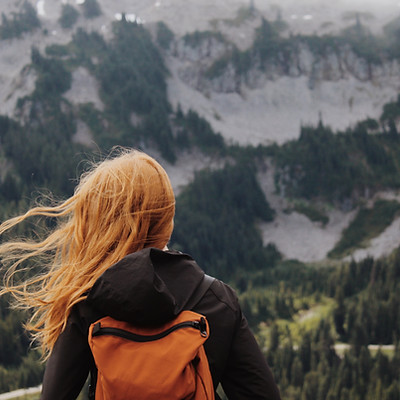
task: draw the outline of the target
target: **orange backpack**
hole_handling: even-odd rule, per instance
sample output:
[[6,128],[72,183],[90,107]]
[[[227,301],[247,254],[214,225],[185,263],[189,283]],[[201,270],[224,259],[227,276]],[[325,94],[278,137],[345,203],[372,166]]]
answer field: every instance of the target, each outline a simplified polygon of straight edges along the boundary
[[95,362],[97,370],[97,379],[94,399],[99,400],[181,400],[185,399],[202,400],[214,400],[214,388],[206,354],[203,345],[210,333],[207,320],[204,316],[192,311],[182,311],[175,319],[157,328],[137,327],[125,322],[116,320],[110,317],[105,317],[92,324],[89,329],[89,343]]

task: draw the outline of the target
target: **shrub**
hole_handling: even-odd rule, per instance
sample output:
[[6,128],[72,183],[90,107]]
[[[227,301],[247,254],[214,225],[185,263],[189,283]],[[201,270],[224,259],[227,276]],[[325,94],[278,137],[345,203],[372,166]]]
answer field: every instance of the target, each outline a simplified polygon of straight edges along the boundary
[[392,223],[395,216],[400,210],[400,204],[396,201],[378,200],[371,209],[365,208],[361,208],[356,217],[348,227],[344,231],[340,240],[329,253],[328,256],[332,258],[339,258],[349,253],[350,250],[365,245],[367,240],[371,239],[377,236]]
[[101,15],[102,14],[100,6],[97,1],[98,0],[86,0],[83,4],[83,13],[84,17],[90,19],[95,18]]
[[164,49],[168,50],[174,38],[174,34],[164,22],[160,21],[157,25],[157,35],[156,39],[158,44]]
[[24,32],[30,32],[41,26],[41,24],[36,12],[35,8],[26,0],[22,5],[21,11],[13,14],[13,17],[11,21],[3,12],[2,15],[2,23],[0,26],[0,39],[7,39],[16,37],[20,37]]
[[63,4],[60,18],[58,20],[61,26],[65,29],[71,28],[76,22],[78,18],[79,14],[79,13],[74,7],[69,4]]

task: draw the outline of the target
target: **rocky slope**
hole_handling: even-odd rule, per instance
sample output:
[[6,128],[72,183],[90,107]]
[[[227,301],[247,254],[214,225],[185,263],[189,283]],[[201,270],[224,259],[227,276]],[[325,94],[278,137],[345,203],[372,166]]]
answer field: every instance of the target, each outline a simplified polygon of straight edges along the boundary
[[[289,0],[280,3],[279,7],[254,0],[256,10],[253,18],[238,20],[237,13],[240,7],[249,6],[249,0],[221,1],[217,3],[175,0],[157,2],[120,0],[116,2],[99,1],[104,15],[93,20],[85,20],[81,17],[76,26],[101,31],[106,37],[111,35],[111,23],[124,10],[128,17],[146,23],[150,30],[155,22],[162,20],[175,32],[176,40],[167,56],[167,63],[170,70],[169,91],[170,100],[175,106],[179,103],[185,108],[193,108],[209,120],[215,130],[221,132],[226,139],[243,144],[269,143],[273,141],[280,143],[298,137],[300,124],[316,124],[321,116],[325,123],[335,129],[343,129],[366,117],[376,118],[381,111],[382,104],[396,98],[399,88],[399,65],[394,62],[388,62],[369,71],[364,61],[347,49],[343,49],[340,54],[331,53],[324,57],[316,57],[305,44],[299,49],[288,73],[283,74],[278,70],[270,69],[267,74],[261,74],[255,67],[244,81],[229,68],[222,77],[210,81],[203,79],[201,73],[216,59],[229,50],[229,46],[211,39],[202,43],[196,48],[185,46],[181,38],[185,33],[200,30],[218,29],[230,41],[243,50],[252,44],[255,28],[259,26],[261,17],[275,19],[279,8],[281,17],[290,25],[286,33],[312,33],[317,30],[325,34],[328,26],[331,31],[336,31],[352,22],[345,14],[361,6],[363,14],[369,15],[368,26],[375,31],[400,11],[399,7],[391,5],[376,7],[375,2],[359,3],[343,1],[333,9],[325,2],[302,1],[302,6]],[[50,43],[67,43],[71,36],[71,30],[63,30],[57,22],[61,11],[61,1],[41,0],[35,3],[47,35],[40,31],[19,39],[0,41],[0,83],[0,113],[11,115],[17,99],[32,90],[34,79],[24,67],[29,63],[31,44],[43,49]],[[8,0],[0,3],[0,11],[8,14],[17,7],[15,2]],[[76,101],[81,99],[85,91],[93,92],[93,83],[89,78],[81,88]],[[69,3],[79,8],[83,0],[69,0]]]
[[[348,48],[317,57],[306,44],[302,44],[294,55],[289,69],[284,71],[271,65],[265,73],[253,67],[245,78],[236,74],[233,68],[229,66],[221,76],[211,80],[205,79],[204,72],[217,59],[231,50],[233,44],[243,51],[253,43],[254,29],[259,26],[262,16],[272,20],[279,14],[290,25],[286,33],[337,32],[351,22],[352,10],[363,7],[362,16],[367,20],[372,31],[379,33],[382,26],[399,13],[400,9],[397,5],[377,6],[376,2],[339,1],[332,7],[329,2],[305,0],[300,3],[291,0],[281,1],[278,7],[262,1],[253,1],[257,11],[252,18],[241,20],[237,17],[239,8],[251,4],[245,0],[221,0],[216,3],[208,0],[165,0],[151,2],[120,0],[113,2],[99,0],[103,13],[101,17],[88,21],[80,17],[76,26],[99,31],[106,37],[111,37],[111,22],[120,16],[120,12],[126,12],[127,18],[146,24],[153,31],[156,22],[162,20],[175,32],[175,40],[165,55],[170,74],[168,92],[171,103],[176,107],[180,104],[184,110],[192,108],[209,121],[215,130],[221,133],[227,141],[240,144],[281,143],[298,137],[300,125],[316,124],[320,118],[334,129],[344,129],[362,119],[379,117],[383,104],[396,98],[400,88],[400,65],[394,61],[388,61],[371,69]],[[0,41],[0,114],[13,116],[18,98],[31,93],[35,82],[35,74],[29,67],[31,46],[36,45],[42,52],[49,43],[68,43],[73,31],[61,29],[58,23],[62,3],[68,2],[78,8],[83,0],[40,0],[35,3],[42,22],[42,30],[21,38]],[[265,243],[274,242],[286,257],[309,261],[321,260],[334,245],[355,214],[331,211],[329,224],[323,227],[294,212],[290,214],[285,213],[285,200],[274,192],[272,166],[264,174],[260,174],[259,179],[269,201],[278,212],[274,222],[260,226]],[[96,80],[83,67],[74,70],[72,86],[65,96],[71,103],[93,102],[96,108],[102,109]],[[219,161],[206,159],[198,155],[184,153],[174,166],[166,163],[166,167],[177,190],[191,180],[195,171],[211,164],[218,166]],[[358,258],[368,254],[379,256],[397,247],[396,237],[400,221],[396,220],[368,249],[356,252],[354,256]],[[220,41],[212,37],[202,41],[196,48],[186,44],[182,37],[187,33],[214,29],[221,31],[227,41]],[[91,146],[93,138],[84,123],[78,125],[75,140]],[[18,4],[12,0],[3,0],[0,5],[0,11],[9,15]]]
[[186,45],[182,39],[175,43],[167,58],[172,75],[169,84],[170,99],[175,105],[182,104],[184,109],[197,109],[227,139],[240,144],[268,144],[272,142],[281,143],[298,137],[301,125],[316,125],[320,118],[335,130],[343,130],[361,120],[368,118],[378,118],[385,103],[396,98],[400,88],[400,67],[398,61],[387,61],[381,65],[369,66],[364,59],[360,58],[349,47],[344,47],[338,52],[333,51],[323,56],[315,55],[305,43],[301,44],[289,61],[288,71],[283,71],[280,65],[271,64],[264,73],[256,64],[244,75],[237,74],[231,63],[221,75],[210,80],[205,77],[206,72],[217,59],[230,52],[230,45],[221,43],[212,37],[204,40],[196,49]]

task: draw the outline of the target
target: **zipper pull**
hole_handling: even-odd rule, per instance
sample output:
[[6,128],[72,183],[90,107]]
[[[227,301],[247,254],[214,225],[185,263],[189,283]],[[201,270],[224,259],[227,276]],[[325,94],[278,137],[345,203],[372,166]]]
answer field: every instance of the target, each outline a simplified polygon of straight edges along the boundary
[[199,322],[199,328],[201,336],[206,338],[208,337],[207,330],[207,325],[206,321],[204,317],[201,317],[200,321]]

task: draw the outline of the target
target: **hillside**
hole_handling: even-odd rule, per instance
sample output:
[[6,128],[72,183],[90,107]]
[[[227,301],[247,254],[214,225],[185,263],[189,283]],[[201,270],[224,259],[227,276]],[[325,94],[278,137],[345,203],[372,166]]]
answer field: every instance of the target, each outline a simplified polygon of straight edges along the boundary
[[[169,76],[166,81],[168,99],[175,110],[180,106],[185,113],[192,109],[208,121],[215,132],[220,132],[228,144],[255,145],[282,144],[289,140],[299,138],[301,125],[316,125],[320,119],[334,130],[343,130],[367,118],[379,119],[384,105],[396,98],[399,91],[399,67],[397,59],[385,59],[381,62],[370,64],[347,45],[336,48],[328,45],[322,53],[316,53],[306,37],[317,30],[322,34],[339,35],[342,30],[354,23],[354,10],[362,6],[361,19],[375,35],[382,35],[382,27],[390,21],[397,10],[394,6],[376,7],[374,2],[359,4],[344,2],[333,11],[328,4],[307,2],[300,10],[295,2],[286,1],[278,7],[255,1],[255,8],[251,14],[245,12],[248,1],[220,2],[216,5],[202,3],[201,11],[196,3],[175,1],[150,4],[146,2],[121,2],[117,5],[100,1],[102,14],[92,19],[79,18],[72,29],[62,29],[58,21],[61,11],[61,4],[43,0],[35,5],[43,27],[28,35],[0,41],[1,65],[0,114],[14,116],[18,99],[33,93],[37,73],[30,65],[30,49],[33,43],[43,54],[48,45],[67,44],[79,27],[100,32],[107,39],[112,37],[111,24],[120,10],[126,12],[126,18],[135,19],[148,28],[154,37],[157,33],[157,24],[161,19],[171,31],[174,39],[162,50]],[[267,172],[257,175],[269,202],[274,204],[277,216],[273,222],[261,225],[264,243],[274,242],[284,256],[305,261],[317,261],[323,259],[339,240],[343,231],[355,215],[355,210],[331,209],[328,223],[323,226],[294,211],[287,213],[287,201],[277,194],[273,180],[276,168],[270,163]],[[206,71],[235,48],[244,54],[253,44],[256,33],[262,22],[262,17],[286,22],[280,36],[300,35],[286,69],[274,62],[264,71],[254,66],[242,76],[229,61],[226,70],[214,78],[209,79]],[[103,111],[105,106],[99,93],[100,83],[85,65],[73,69],[70,88],[63,95],[74,107],[91,102],[98,111]],[[193,178],[195,171],[210,165],[220,166],[224,163],[213,155],[204,156],[195,150],[178,151],[176,163],[165,163],[177,192]],[[396,219],[369,248],[353,253],[358,258],[368,254],[378,256],[389,253],[398,245],[392,235],[398,223]],[[95,146],[93,133],[86,123],[78,119],[73,141],[91,147]],[[12,1],[1,3],[1,11],[6,14],[18,9]],[[200,38],[195,45],[188,43],[188,33]],[[155,155],[160,153],[151,146],[146,150]],[[310,237],[301,234],[305,228]],[[82,5],[71,3],[79,10]],[[396,193],[391,190],[390,195],[396,197]]]
[[[325,2],[307,2],[301,8],[292,1],[282,2],[279,7],[256,1],[254,15],[249,18],[238,19],[238,10],[250,3],[244,0],[213,3],[203,2],[200,10],[196,1],[175,1],[151,3],[143,1],[110,3],[99,1],[103,14],[94,20],[78,21],[76,27],[83,26],[89,30],[96,29],[108,37],[111,33],[110,25],[117,13],[124,12],[132,18],[136,17],[150,28],[158,21],[163,20],[176,35],[177,41],[166,60],[172,76],[168,82],[169,98],[173,105],[182,104],[185,109],[192,108],[208,119],[215,130],[221,132],[226,139],[245,144],[279,142],[298,137],[300,124],[316,124],[320,116],[334,129],[344,129],[362,119],[377,117],[383,105],[397,96],[399,67],[397,62],[389,62],[374,69],[371,77],[365,76],[365,63],[351,52],[337,57],[333,52],[318,60],[305,45],[299,53],[299,70],[287,74],[275,73],[265,76],[255,73],[249,84],[241,84],[233,90],[228,89],[236,85],[229,81],[229,76],[222,82],[215,82],[198,91],[198,68],[203,69],[225,50],[223,47],[211,54],[205,54],[203,49],[193,49],[183,46],[179,38],[194,31],[208,31],[216,29],[241,49],[249,47],[253,41],[255,28],[259,26],[262,16],[270,20],[277,19],[277,10],[281,10],[279,15],[289,26],[282,34],[288,35],[338,32],[353,22],[348,14],[356,10],[366,15],[366,23],[371,30],[379,31],[399,11],[396,4],[378,8],[374,2],[343,2],[333,9]],[[29,61],[29,51],[32,41],[43,50],[48,43],[65,43],[70,39],[71,31],[63,29],[57,23],[61,10],[61,3],[42,0],[38,5],[44,29],[48,32],[47,36],[38,32],[32,37],[1,44],[3,57],[1,62],[2,80],[5,84],[2,88],[0,112],[12,113],[17,98],[32,89],[32,79],[20,72]],[[0,10],[9,11],[16,2],[4,1]],[[90,80],[86,84],[92,92]],[[289,111],[292,118],[284,118]]]
[[[175,227],[170,246],[192,254],[204,271],[223,280],[236,289],[241,306],[278,381],[285,400],[392,400],[400,398],[399,293],[400,253],[397,248],[400,225],[400,100],[399,90],[400,28],[398,4],[377,5],[375,1],[336,1],[334,8],[329,2],[283,0],[278,6],[262,1],[221,0],[217,2],[189,0],[131,1],[80,0],[50,1],[3,0],[0,5],[0,213],[2,220],[26,210],[32,203],[53,201],[47,195],[50,190],[56,199],[70,196],[79,175],[88,167],[87,160],[99,160],[115,146],[129,146],[142,149],[160,160],[170,175],[177,197]],[[11,308],[9,295],[0,297],[0,392],[41,384],[43,368],[23,328],[24,314]],[[14,234],[31,237],[55,226],[53,218],[22,225]],[[35,262],[15,274],[15,279],[39,272]]]

